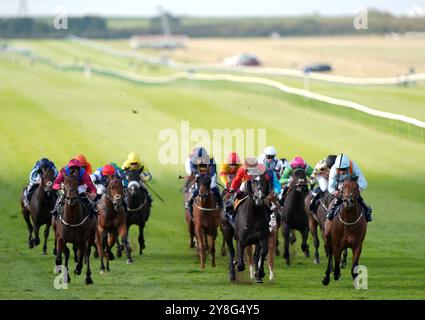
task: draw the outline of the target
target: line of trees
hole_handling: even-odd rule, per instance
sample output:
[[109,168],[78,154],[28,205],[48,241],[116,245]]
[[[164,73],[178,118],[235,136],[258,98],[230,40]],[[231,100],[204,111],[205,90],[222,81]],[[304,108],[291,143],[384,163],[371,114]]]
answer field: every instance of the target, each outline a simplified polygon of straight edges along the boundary
[[[356,34],[379,34],[391,32],[401,33],[406,32],[425,32],[425,18],[397,17],[383,12],[371,11],[368,17],[368,29],[359,31],[353,27],[353,17],[332,17],[312,16],[308,17],[256,18],[192,18],[168,16],[171,29],[174,34],[183,34],[193,37],[265,37],[273,33],[285,36],[343,35]],[[115,28],[108,27],[108,18],[86,16],[81,18],[75,17],[70,17],[67,22],[68,29],[62,29],[58,30],[54,28],[53,19],[43,18],[6,18],[0,19],[0,37],[7,38],[60,38],[70,34],[91,38],[124,38],[133,35],[162,34],[161,22],[159,17],[153,17],[146,23],[129,27]]]

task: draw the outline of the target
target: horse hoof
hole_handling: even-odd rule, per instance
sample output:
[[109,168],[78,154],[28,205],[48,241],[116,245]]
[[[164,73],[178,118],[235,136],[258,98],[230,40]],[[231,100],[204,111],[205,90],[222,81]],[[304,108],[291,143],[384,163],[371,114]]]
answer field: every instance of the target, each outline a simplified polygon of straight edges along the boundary
[[122,251],[117,250],[116,256],[119,258],[123,257],[122,256]]
[[340,279],[341,275],[342,274],[334,274],[334,280],[337,281]]
[[140,256],[144,254],[143,253],[142,249],[140,249],[139,254]]
[[310,253],[308,252],[309,251],[305,252],[305,257],[308,258],[310,257]]
[[226,250],[221,250],[221,256],[224,257],[228,254],[227,253]]
[[263,282],[261,278],[258,279],[257,280],[256,278],[255,283],[262,284],[263,284]]
[[236,280],[236,276],[234,272],[232,273],[231,271],[228,276],[230,282],[231,281],[232,282]]
[[42,253],[43,256],[46,256],[47,255],[47,251],[43,250]]
[[100,274],[103,275],[105,274],[105,270],[100,270]]
[[74,274],[79,275],[81,275],[81,270],[75,269],[74,272]]
[[322,281],[322,283],[325,287],[326,286],[330,283],[330,278],[328,277],[324,277]]
[[133,264],[133,259],[127,259],[126,263],[129,265]]
[[319,258],[315,258],[314,260],[314,264],[318,265],[319,263],[320,265],[320,261]]
[[30,249],[34,248],[34,242],[31,240],[29,240],[28,245]]
[[85,280],[85,284],[88,285],[89,285],[93,284],[93,280],[90,278],[86,278]]
[[237,268],[238,272],[241,272],[245,270],[245,266],[243,265],[238,264]]
[[115,259],[115,255],[111,252],[109,254],[109,260],[112,261]]
[[40,239],[34,239],[33,242],[34,240],[34,245],[38,246],[40,243]]
[[341,263],[340,266],[341,269],[344,269],[346,267],[347,263]]

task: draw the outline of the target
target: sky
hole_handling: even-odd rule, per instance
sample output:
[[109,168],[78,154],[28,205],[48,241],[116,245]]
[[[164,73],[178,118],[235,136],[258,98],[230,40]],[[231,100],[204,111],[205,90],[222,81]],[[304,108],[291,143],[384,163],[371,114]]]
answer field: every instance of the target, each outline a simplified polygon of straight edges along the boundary
[[[425,16],[425,0],[295,0],[174,0],[0,0],[0,16],[16,16],[20,12],[30,16],[54,15],[60,12],[65,12],[70,15],[80,15],[93,14],[107,16],[149,16],[156,15],[159,7],[175,15],[207,16],[275,16],[319,14],[324,15],[338,15],[342,14],[351,15],[356,13],[365,7],[385,10],[397,15],[408,15]],[[22,6],[23,1],[27,4]]]

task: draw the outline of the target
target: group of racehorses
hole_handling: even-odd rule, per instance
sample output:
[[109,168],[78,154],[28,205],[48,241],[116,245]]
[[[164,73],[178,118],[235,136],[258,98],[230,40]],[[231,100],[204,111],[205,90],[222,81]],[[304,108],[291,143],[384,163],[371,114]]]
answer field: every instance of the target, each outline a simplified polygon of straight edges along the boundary
[[[236,216],[234,223],[230,223],[216,203],[215,198],[210,189],[211,178],[202,176],[192,177],[192,188],[199,187],[199,194],[194,201],[192,213],[186,208],[185,220],[188,226],[190,241],[190,247],[196,247],[196,251],[200,259],[201,268],[205,269],[206,254],[208,250],[211,255],[212,267],[216,265],[215,252],[215,239],[220,228],[228,250],[229,260],[228,266],[229,270],[228,276],[230,281],[236,281],[235,267],[240,272],[244,270],[246,257],[249,264],[251,278],[260,284],[265,276],[264,267],[265,260],[268,255],[269,279],[274,280],[274,262],[278,244],[278,229],[281,228],[283,239],[283,256],[287,265],[291,264],[289,245],[296,241],[294,230],[299,231],[302,239],[301,248],[306,258],[310,256],[309,247],[307,243],[309,231],[313,236],[315,250],[314,257],[314,263],[319,265],[319,238],[317,229],[319,225],[328,261],[325,274],[322,283],[327,286],[330,281],[330,273],[334,271],[334,279],[338,280],[341,272],[340,268],[346,266],[347,248],[351,248],[353,252],[353,263],[351,271],[353,279],[357,278],[356,268],[358,264],[363,242],[366,232],[366,221],[362,216],[362,211],[357,199],[360,193],[356,180],[347,180],[341,187],[343,203],[327,234],[324,231],[327,212],[334,200],[333,196],[326,192],[320,200],[320,205],[316,213],[311,212],[309,205],[313,196],[309,191],[309,183],[304,169],[295,169],[292,174],[289,184],[289,188],[282,206],[271,191],[264,174],[252,178],[246,182],[245,197],[236,201],[233,206]],[[190,188],[185,190],[185,200],[189,197],[191,192]],[[225,189],[223,195],[225,200],[229,198],[229,192]],[[222,247],[222,256],[226,255],[226,249]],[[234,245],[236,240],[236,253]]]
[[[115,258],[111,250],[115,243],[117,244],[117,256],[121,257],[124,248],[128,264],[133,263],[128,237],[129,227],[135,223],[139,228],[139,253],[142,254],[145,247],[144,228],[150,214],[150,206],[146,189],[141,186],[140,170],[126,170],[126,177],[128,181],[128,189],[124,187],[121,179],[115,178],[109,181],[105,192],[96,203],[98,213],[97,216],[90,214],[90,208],[80,199],[78,178],[72,175],[66,175],[62,190],[65,201],[59,215],[55,217],[51,213],[57,198],[57,192],[52,188],[55,177],[52,169],[48,168],[42,171],[40,183],[31,198],[29,205],[25,204],[23,192],[21,196],[21,208],[29,233],[28,239],[29,247],[32,248],[40,243],[39,232],[41,226],[45,224],[43,254],[47,255],[47,241],[51,224],[55,234],[54,249],[56,272],[64,270],[62,266],[62,252],[65,257],[65,265],[67,271],[70,252],[67,243],[73,244],[74,258],[76,265],[74,273],[78,275],[82,272],[83,263],[86,262],[86,284],[92,284],[90,265],[90,259],[91,247],[95,248],[95,257],[100,256],[100,270],[103,274],[105,270],[104,260],[106,257],[106,270],[109,271],[109,261]],[[70,282],[70,276],[68,271],[64,278],[64,282]],[[117,237],[121,237],[121,243]],[[123,206],[125,200],[127,205]]]

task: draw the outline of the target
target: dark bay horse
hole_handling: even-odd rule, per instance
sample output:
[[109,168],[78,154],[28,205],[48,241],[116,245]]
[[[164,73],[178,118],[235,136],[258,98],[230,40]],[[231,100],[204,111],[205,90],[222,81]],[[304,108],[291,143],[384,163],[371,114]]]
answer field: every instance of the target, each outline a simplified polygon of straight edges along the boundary
[[[27,226],[29,234],[28,238],[29,248],[32,248],[40,243],[39,234],[40,227],[45,224],[44,236],[43,255],[47,255],[47,241],[51,224],[51,214],[50,212],[53,208],[57,198],[56,193],[52,188],[55,177],[54,172],[50,167],[42,171],[40,184],[36,188],[31,198],[29,207],[25,206],[24,198],[24,191],[21,195],[21,210]],[[34,240],[32,237],[32,232],[34,232]]]
[[101,265],[100,270],[103,274],[105,270],[104,259],[106,255],[106,270],[109,271],[109,262],[112,248],[116,241],[119,234],[121,236],[122,242],[126,251],[127,259],[127,264],[132,264],[133,262],[127,237],[128,233],[127,226],[127,215],[123,206],[123,187],[122,180],[118,179],[113,179],[108,183],[106,192],[102,196],[97,205],[98,211],[98,220],[96,236],[96,244],[99,251]]
[[[127,209],[127,231],[129,235],[131,225],[136,224],[139,228],[139,234],[138,238],[139,248],[139,254],[142,255],[145,248],[144,229],[150,215],[150,202],[147,190],[143,187],[140,175],[143,169],[137,170],[126,170],[126,177],[129,183],[126,191],[128,200]],[[123,246],[118,244],[117,256],[120,257],[122,254]]]
[[220,224],[223,214],[217,203],[214,195],[210,188],[211,184],[211,178],[206,175],[199,175],[196,180],[199,190],[199,194],[195,199],[193,205],[193,220],[195,233],[197,241],[197,251],[200,258],[201,269],[205,269],[206,253],[206,243],[208,245],[212,261],[212,267],[216,267],[215,254],[215,240],[217,236],[217,230]]
[[[268,210],[270,199],[268,198],[270,186],[264,175],[252,177],[252,180],[246,182],[246,188],[247,198],[236,208],[236,214],[234,235],[237,242],[237,250],[236,254],[237,260],[237,270],[240,272],[245,269],[244,257],[244,253],[246,246],[255,245],[254,259],[255,271],[255,283],[263,283],[262,279],[265,275],[264,268],[264,261],[268,252],[268,241],[270,232],[269,227],[270,215]],[[227,238],[226,241],[228,245],[230,260],[233,265],[233,251]],[[233,266],[231,267],[229,275],[231,280],[235,279]]]
[[286,265],[290,265],[290,258],[289,247],[291,230],[295,229],[301,233],[302,239],[301,248],[307,258],[309,255],[309,249],[307,243],[309,228],[307,215],[304,207],[304,203],[308,190],[305,170],[300,168],[293,170],[291,177],[291,181],[289,183],[289,188],[285,198],[283,208],[281,211],[282,233],[284,240],[284,252],[283,257],[286,261]]
[[[67,271],[70,252],[66,243],[73,243],[78,249],[78,261],[74,273],[80,275],[82,271],[84,256],[86,260],[86,275],[85,284],[94,284],[91,277],[90,260],[90,256],[91,246],[94,245],[97,221],[95,217],[90,216],[89,209],[81,200],[78,193],[78,180],[73,174],[65,177],[64,185],[65,199],[65,203],[60,213],[57,218],[52,217],[52,223],[55,233],[56,253],[56,267],[55,271],[59,272],[62,262],[62,251],[65,255],[65,266]],[[65,283],[71,281],[68,270],[68,275],[64,279]]]
[[333,268],[333,256],[335,264],[334,275],[335,282],[341,277],[340,268],[341,255],[344,249],[351,248],[353,253],[353,263],[351,273],[353,280],[357,277],[356,268],[358,265],[362,249],[362,245],[366,235],[367,225],[361,206],[357,200],[360,195],[360,191],[357,183],[357,179],[350,179],[345,181],[342,187],[342,198],[343,202],[339,210],[333,219],[329,231],[325,235],[326,239],[325,246],[327,249],[328,263],[325,275],[322,282],[325,286],[329,284],[330,280],[330,274]]

